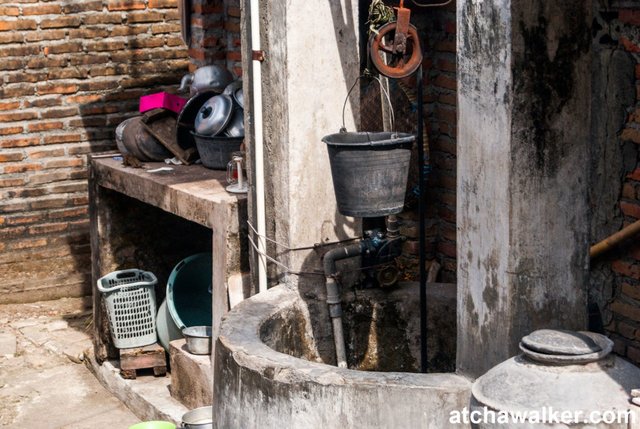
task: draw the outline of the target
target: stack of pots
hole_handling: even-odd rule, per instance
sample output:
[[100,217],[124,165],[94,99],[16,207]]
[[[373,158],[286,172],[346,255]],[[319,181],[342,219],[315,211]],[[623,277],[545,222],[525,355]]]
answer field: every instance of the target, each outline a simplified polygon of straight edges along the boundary
[[183,78],[182,90],[188,83],[192,84],[190,90],[193,100],[198,99],[198,110],[193,121],[193,128],[190,133],[195,141],[202,162],[205,167],[216,169],[226,169],[229,160],[233,152],[239,151],[244,138],[244,100],[241,80],[234,81],[230,71],[217,66],[207,66],[199,69],[193,74],[188,75]]

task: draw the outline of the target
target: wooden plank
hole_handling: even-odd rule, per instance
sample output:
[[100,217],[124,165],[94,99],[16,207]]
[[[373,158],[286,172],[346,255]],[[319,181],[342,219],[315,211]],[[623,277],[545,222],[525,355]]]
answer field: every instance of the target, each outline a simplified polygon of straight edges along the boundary
[[164,349],[156,343],[143,347],[124,349],[120,349],[120,368],[125,371],[139,369],[162,367],[166,367],[166,357]]

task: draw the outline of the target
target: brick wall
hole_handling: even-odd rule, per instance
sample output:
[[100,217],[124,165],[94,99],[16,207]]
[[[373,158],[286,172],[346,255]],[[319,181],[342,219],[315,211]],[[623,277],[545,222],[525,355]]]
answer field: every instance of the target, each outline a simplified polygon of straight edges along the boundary
[[90,254],[88,232],[86,154],[114,148],[114,128],[125,118],[136,113],[140,95],[161,90],[175,90],[180,79],[190,66],[188,53],[194,56],[191,67],[212,62],[226,64],[239,73],[237,32],[239,17],[237,0],[228,3],[193,0],[194,43],[188,52],[181,40],[179,18],[175,0],[87,0],[79,2],[64,1],[4,0],[0,5],[0,198],[0,302],[13,302],[83,295],[90,291]]
[[426,125],[428,130],[432,171],[429,176],[427,198],[429,227],[428,232],[431,254],[442,266],[440,280],[446,282],[456,282],[456,129],[457,125],[456,100],[456,22],[455,1],[443,8],[429,9],[413,8],[414,20],[424,38],[425,57],[424,64]]
[[[634,103],[626,107],[627,117],[619,135],[620,142],[628,148],[625,152],[625,168],[619,200],[619,212],[623,219],[623,227],[640,219],[640,58],[638,54],[640,50],[640,7],[633,9],[622,8],[605,11],[603,15],[610,26],[611,34],[611,49],[618,49],[629,53],[636,63],[635,68],[636,90]],[[614,340],[616,352],[640,365],[640,238],[636,237],[610,254],[606,262],[613,272],[614,296],[609,306],[612,318],[607,328]]]

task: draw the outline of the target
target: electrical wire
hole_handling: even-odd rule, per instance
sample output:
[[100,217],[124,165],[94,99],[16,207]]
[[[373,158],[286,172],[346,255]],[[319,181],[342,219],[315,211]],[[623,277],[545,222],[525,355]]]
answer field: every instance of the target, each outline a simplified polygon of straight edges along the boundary
[[289,251],[312,250],[331,245],[344,243],[345,242],[349,242],[362,239],[362,237],[358,237],[341,240],[337,241],[320,243],[316,243],[311,246],[297,247],[293,248],[289,247],[270,238],[264,235],[259,234],[254,226],[248,220],[247,222],[248,226],[256,236],[263,238],[267,241],[272,243],[276,246]]

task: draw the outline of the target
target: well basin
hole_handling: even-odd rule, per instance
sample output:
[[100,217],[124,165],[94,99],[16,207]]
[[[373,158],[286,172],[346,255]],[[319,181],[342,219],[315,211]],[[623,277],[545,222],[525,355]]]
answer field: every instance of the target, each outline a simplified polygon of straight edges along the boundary
[[[345,332],[350,370],[334,367],[332,339],[327,333],[321,301],[300,296],[298,292],[284,285],[280,285],[241,303],[224,317],[215,350],[214,387],[214,423],[218,428],[282,428],[286,427],[359,428],[448,428],[451,411],[463,409],[469,402],[471,384],[469,380],[453,373],[417,373],[419,362],[419,326],[418,286],[414,283],[405,283],[395,288],[359,291],[344,294]],[[429,366],[435,370],[452,367],[455,354],[455,285],[430,284],[428,288],[430,339],[429,344]]]

